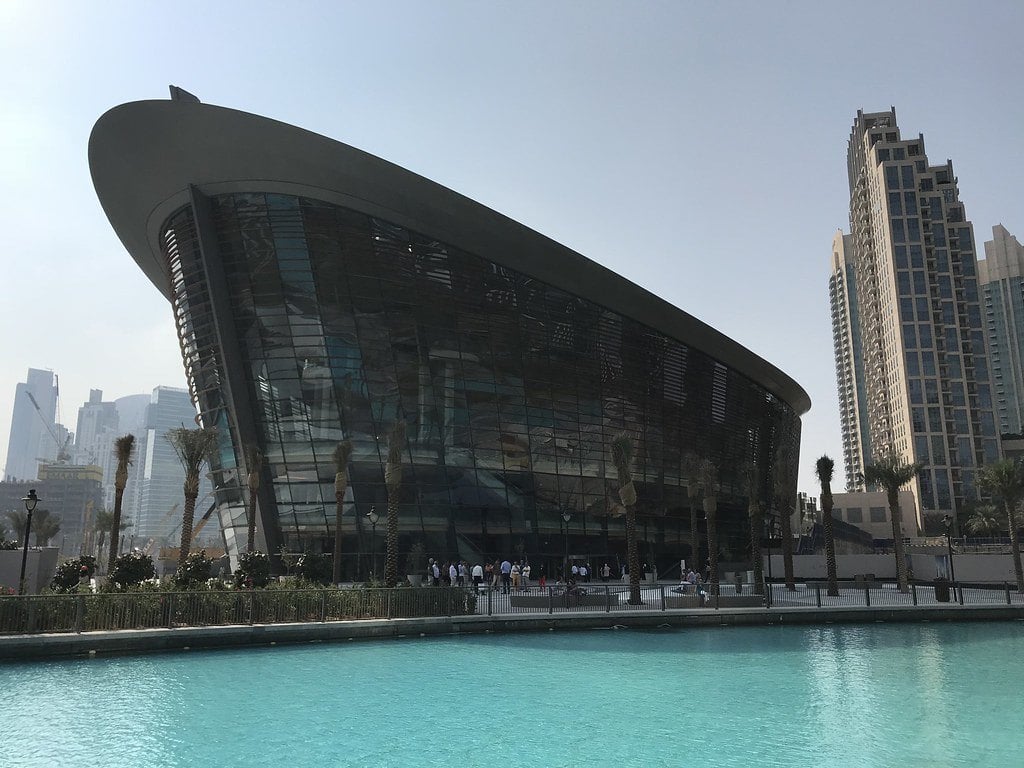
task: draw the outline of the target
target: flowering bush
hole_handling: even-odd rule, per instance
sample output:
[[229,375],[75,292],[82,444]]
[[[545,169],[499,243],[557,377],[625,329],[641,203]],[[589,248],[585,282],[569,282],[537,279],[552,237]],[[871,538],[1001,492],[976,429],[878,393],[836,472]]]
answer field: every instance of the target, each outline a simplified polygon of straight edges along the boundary
[[82,579],[91,579],[96,570],[96,557],[84,555],[78,558],[65,561],[58,566],[50,585],[55,592],[76,592]]
[[239,566],[234,573],[236,588],[263,588],[270,582],[270,563],[269,558],[265,553],[258,551],[243,553],[239,558]]
[[333,565],[332,556],[325,554],[317,554],[305,553],[296,564],[297,575],[302,579],[312,584],[321,585],[326,585],[331,582],[333,574]]
[[210,578],[213,562],[204,551],[190,553],[186,559],[185,563],[178,568],[173,578],[175,585],[179,587],[189,587],[207,582]]
[[136,550],[116,558],[112,569],[108,575],[108,585],[116,591],[124,591],[129,587],[136,585],[153,577],[155,573],[154,565],[151,557]]

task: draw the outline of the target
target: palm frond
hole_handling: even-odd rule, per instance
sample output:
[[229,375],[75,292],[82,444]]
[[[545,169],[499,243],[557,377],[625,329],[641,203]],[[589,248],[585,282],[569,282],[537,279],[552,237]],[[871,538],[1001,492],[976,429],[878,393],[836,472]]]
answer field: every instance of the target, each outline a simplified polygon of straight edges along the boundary
[[166,434],[166,438],[173,448],[187,474],[197,473],[203,462],[213,455],[218,443],[218,431],[214,428],[201,428],[191,429],[184,427],[170,429]]
[[126,434],[116,439],[114,447],[115,456],[119,465],[124,464],[126,465],[131,463],[131,455],[134,447],[135,437],[133,434]]
[[834,473],[834,460],[827,455],[823,455],[817,459],[815,466],[816,475],[823,486],[832,482]]

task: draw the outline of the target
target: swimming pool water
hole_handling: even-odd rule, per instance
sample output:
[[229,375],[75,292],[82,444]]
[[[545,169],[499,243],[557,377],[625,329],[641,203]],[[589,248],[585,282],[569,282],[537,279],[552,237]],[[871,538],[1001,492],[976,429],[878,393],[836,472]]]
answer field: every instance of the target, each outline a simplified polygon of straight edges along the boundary
[[1020,726],[1024,709],[1024,627],[1020,623],[734,628],[650,631],[628,630],[415,639],[0,665],[0,762],[5,766],[509,766],[1006,766],[1022,764]]

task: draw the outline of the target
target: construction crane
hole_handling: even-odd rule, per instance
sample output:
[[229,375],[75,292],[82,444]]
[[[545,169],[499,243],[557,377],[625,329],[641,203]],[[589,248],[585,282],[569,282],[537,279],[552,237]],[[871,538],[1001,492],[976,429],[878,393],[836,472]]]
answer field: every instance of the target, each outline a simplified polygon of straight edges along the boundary
[[[44,415],[34,395],[30,391],[25,392],[34,408],[54,442],[57,449],[56,461],[59,463],[67,463],[70,459],[70,454],[68,450],[72,437],[69,432],[62,442],[53,423]],[[37,458],[40,461],[49,461],[49,459]]]

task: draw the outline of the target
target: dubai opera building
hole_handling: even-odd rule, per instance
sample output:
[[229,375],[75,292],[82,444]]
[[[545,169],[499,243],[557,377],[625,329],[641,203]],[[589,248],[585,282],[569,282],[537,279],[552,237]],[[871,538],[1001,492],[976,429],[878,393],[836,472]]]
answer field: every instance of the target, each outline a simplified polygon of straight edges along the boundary
[[695,455],[714,466],[722,555],[740,562],[751,555],[745,466],[758,466],[762,500],[795,500],[801,416],[811,405],[805,390],[775,367],[712,328],[583,256],[451,190],[344,144],[270,119],[206,104],[172,86],[172,100],[126,103],[101,116],[90,138],[89,161],[99,200],[128,252],[173,307],[187,378],[203,424],[220,428],[220,451],[211,459],[218,512],[231,554],[246,546],[246,458],[254,446],[264,454],[257,507],[259,544],[271,552],[331,551],[334,532],[334,448],[344,438],[354,444],[343,518],[343,558],[347,579],[366,578],[372,552],[383,552],[383,522],[375,532],[366,513],[387,509],[384,469],[391,427],[398,418],[407,423],[400,508],[399,560],[419,541],[430,556],[478,562],[520,556],[553,569],[565,554],[616,567],[625,557],[625,523],[608,443],[624,429],[635,437],[639,556],[669,577],[681,558],[691,559],[690,514],[705,519],[687,498],[688,469]]

